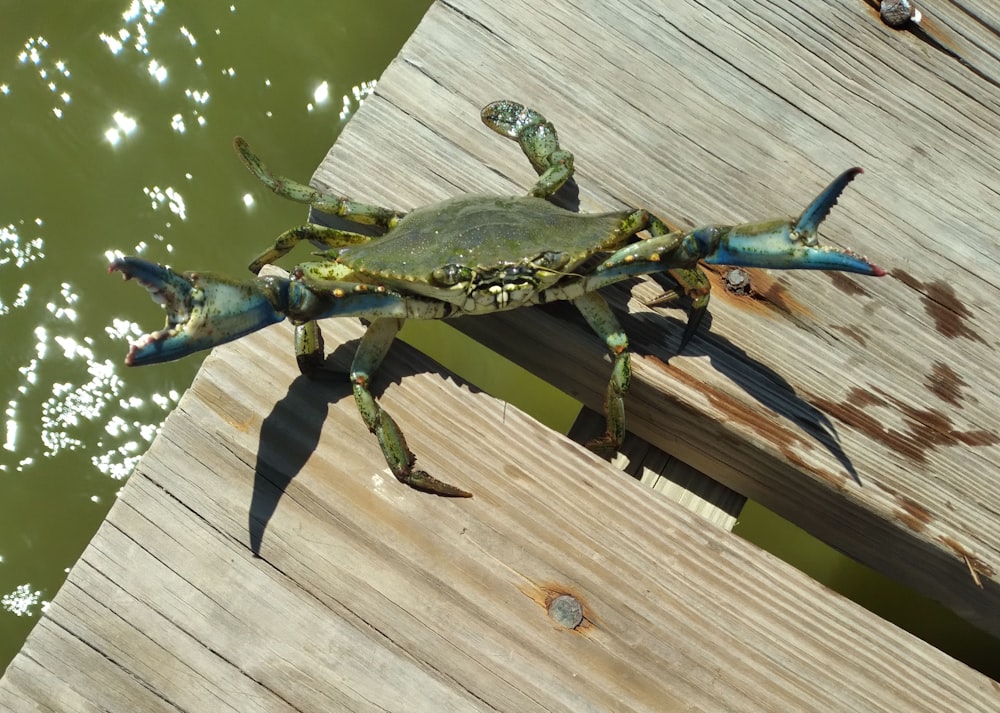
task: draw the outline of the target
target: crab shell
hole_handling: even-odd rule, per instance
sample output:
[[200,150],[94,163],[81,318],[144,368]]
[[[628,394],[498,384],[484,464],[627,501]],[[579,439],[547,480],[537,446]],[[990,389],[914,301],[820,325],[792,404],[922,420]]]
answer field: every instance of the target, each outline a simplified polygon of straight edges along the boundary
[[537,197],[462,196],[413,210],[385,235],[373,241],[340,249],[333,260],[336,266],[311,262],[299,266],[304,280],[316,282],[345,278],[384,286],[404,294],[413,294],[449,302],[461,308],[464,313],[485,312],[515,306],[520,300],[556,284],[559,280],[586,270],[590,262],[616,249],[628,237],[621,228],[630,211],[589,214],[571,213]]

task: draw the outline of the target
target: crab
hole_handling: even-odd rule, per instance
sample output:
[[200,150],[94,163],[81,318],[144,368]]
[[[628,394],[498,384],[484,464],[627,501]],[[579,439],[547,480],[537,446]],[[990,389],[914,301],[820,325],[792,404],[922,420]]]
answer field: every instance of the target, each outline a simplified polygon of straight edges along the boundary
[[467,497],[471,494],[419,469],[398,425],[373,397],[370,382],[405,319],[442,319],[491,313],[561,300],[571,301],[610,351],[613,364],[605,399],[606,433],[586,445],[599,452],[614,451],[625,434],[624,400],[631,374],[627,336],[599,290],[608,285],[644,274],[668,272],[691,302],[691,313],[681,341],[681,351],[695,332],[708,305],[710,283],[697,263],[756,267],[832,270],[879,276],[886,272],[853,252],[818,245],[816,231],[860,168],[845,170],[795,219],[788,218],[733,226],[712,225],[689,231],[670,230],[664,221],[641,207],[589,215],[571,212],[551,202],[573,174],[573,154],[561,148],[554,126],[538,112],[512,101],[500,100],[481,110],[485,125],[518,143],[539,177],[526,196],[463,195],[419,208],[409,214],[340,197],[273,174],[239,136],[233,141],[236,151],[249,170],[273,192],[382,234],[373,236],[310,223],[284,232],[249,265],[255,275],[305,240],[324,249],[317,260],[297,265],[287,278],[272,275],[240,280],[199,272],[182,272],[135,257],[119,257],[108,268],[138,281],[167,310],[167,326],[134,341],[125,360],[128,365],[145,365],[173,360],[241,337],[287,318],[295,324],[295,349],[300,370],[309,377],[321,373],[324,346],[316,320],[332,317],[361,317],[371,322],[358,346],[349,374],[354,396],[365,425],[375,435],[392,475],[410,487],[444,496]]

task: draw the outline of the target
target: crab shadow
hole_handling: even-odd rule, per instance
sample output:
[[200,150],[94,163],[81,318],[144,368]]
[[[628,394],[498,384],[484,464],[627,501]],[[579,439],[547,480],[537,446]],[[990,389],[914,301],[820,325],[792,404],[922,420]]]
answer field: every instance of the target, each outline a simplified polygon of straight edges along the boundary
[[264,534],[282,496],[317,448],[329,411],[329,405],[353,394],[345,371],[331,365],[343,365],[346,352],[352,353],[358,344],[356,340],[339,345],[326,359],[325,364],[329,366],[321,380],[300,375],[293,379],[285,395],[274,406],[261,425],[256,462],[254,466],[254,482],[248,516],[248,528],[250,547],[254,556],[259,556]]
[[[252,554],[259,557],[264,535],[282,497],[317,449],[332,405],[346,398],[354,405],[353,393],[347,373],[360,340],[354,339],[339,345],[326,356],[319,378],[300,375],[293,379],[284,395],[262,421],[254,471],[254,481],[248,516],[249,543]],[[391,348],[389,357],[377,373],[372,383],[372,392],[377,401],[390,385],[400,383],[402,379],[434,368],[421,356],[393,359],[392,355],[397,349],[413,349],[397,341]],[[447,371],[448,376],[473,393],[481,392],[476,387]],[[356,414],[357,422],[361,424],[361,415]],[[444,372],[444,368],[436,367],[435,371]],[[370,434],[373,444],[376,437]]]
[[[643,338],[632,343],[631,349],[634,354],[651,357],[662,362],[667,367],[671,358],[679,357],[708,357],[714,369],[728,378],[762,406],[794,423],[832,455],[856,484],[863,485],[850,458],[841,445],[835,426],[825,414],[801,397],[783,375],[768,365],[752,357],[743,349],[725,337],[711,332],[711,313],[707,314],[694,338],[678,353],[679,335],[683,333],[685,322],[658,312],[630,313],[622,320],[627,334],[634,335],[643,334]],[[677,336],[673,338],[656,338],[655,334]],[[711,349],[705,348],[708,343],[715,346]]]

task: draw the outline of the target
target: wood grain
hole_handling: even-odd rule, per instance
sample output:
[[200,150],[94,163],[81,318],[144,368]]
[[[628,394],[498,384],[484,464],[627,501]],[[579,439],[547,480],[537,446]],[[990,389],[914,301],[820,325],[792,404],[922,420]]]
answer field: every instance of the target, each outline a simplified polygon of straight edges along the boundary
[[[382,403],[396,416],[429,471],[476,493],[474,499],[458,501],[424,496],[394,482],[360,419],[346,383],[315,384],[294,375],[290,328],[278,326],[214,351],[130,480],[111,513],[0,684],[0,708],[12,711],[273,711],[370,710],[374,711],[993,710],[1000,695],[991,681],[839,596],[769,555],[691,514],[519,412],[461,383],[403,345],[395,346],[380,375]],[[558,594],[570,594],[582,604],[584,620],[576,630],[559,627],[545,609]],[[325,337],[339,359],[350,352],[362,328],[350,319],[325,324]]]
[[[822,230],[825,241],[855,247],[892,271],[881,280],[804,273],[754,274],[757,301],[715,294],[711,328],[676,356],[681,311],[644,308],[660,288],[645,281],[608,292],[632,337],[636,376],[627,409],[634,433],[796,521],[833,544],[951,606],[986,631],[998,632],[998,376],[995,370],[997,227],[997,13],[980,4],[925,3],[926,36],[883,28],[865,3],[743,1],[723,7],[695,2],[588,4],[451,0],[436,4],[316,174],[322,184],[403,209],[465,191],[522,192],[534,177],[521,155],[477,123],[478,107],[504,95],[532,104],[556,123],[564,145],[576,152],[583,210],[643,205],[681,226],[797,213],[832,176],[850,164],[866,167]],[[378,377],[381,402],[398,419],[423,467],[475,493],[472,500],[454,501],[418,494],[393,481],[343,382],[315,383],[298,376],[284,324],[215,350],[125,487],[103,526],[0,682],[0,709],[15,711],[773,711],[993,711],[1000,703],[999,685],[839,596],[781,562],[684,510],[513,408],[461,382],[403,345],[395,346]],[[455,322],[592,406],[598,404],[609,374],[601,344],[561,311],[521,310],[506,316]],[[350,319],[324,325],[333,364],[346,364],[362,327]],[[582,604],[581,626],[567,630],[548,616],[547,605],[562,593]],[[967,56],[944,53],[929,40],[938,34]]]
[[[865,167],[822,228],[821,240],[863,252],[891,272],[883,279],[820,273],[753,271],[756,300],[714,290],[711,327],[677,356],[682,311],[645,308],[661,289],[648,281],[608,290],[632,340],[635,379],[626,407],[634,434],[791,520],[844,552],[945,604],[983,630],[1000,635],[1000,507],[999,375],[996,368],[998,229],[996,165],[1000,148],[997,26],[987,4],[922,3],[925,25],[971,54],[958,58],[934,46],[924,32],[897,32],[884,27],[864,4],[747,2],[722,8],[695,2],[672,2],[668,13],[648,2],[546,6],[531,2],[489,3],[439,2],[424,20],[435,32],[416,32],[386,73],[381,85],[315,174],[317,182],[404,210],[460,192],[521,192],[534,178],[519,150],[478,124],[479,107],[505,95],[535,106],[557,125],[563,145],[574,151],[583,211],[642,205],[682,227],[797,214],[836,173],[853,164]],[[454,325],[599,411],[609,369],[601,343],[584,327],[534,309],[458,321]]]

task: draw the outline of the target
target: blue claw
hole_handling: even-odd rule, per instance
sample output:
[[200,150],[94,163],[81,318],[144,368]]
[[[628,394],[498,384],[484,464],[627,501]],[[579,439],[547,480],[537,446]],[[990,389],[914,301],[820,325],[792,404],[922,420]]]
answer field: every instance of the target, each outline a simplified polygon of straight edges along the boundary
[[803,212],[799,218],[793,230],[798,235],[809,245],[815,245],[815,235],[819,226],[836,204],[839,197],[848,184],[858,175],[864,172],[862,168],[854,167],[845,171],[836,178],[830,184]]
[[883,269],[848,250],[818,245],[816,235],[819,225],[828,215],[846,186],[863,169],[851,168],[840,175],[806,208],[797,221],[779,220],[725,227],[711,226],[694,230],[688,237],[697,245],[694,249],[705,263],[764,268],[834,270],[877,276],[886,274]]
[[233,340],[284,319],[284,315],[276,311],[262,281],[238,281],[208,273],[188,272],[181,274],[169,268],[136,257],[121,257],[109,264],[109,272],[121,272],[126,279],[134,279],[149,292],[154,301],[162,305],[168,314],[164,329],[142,336],[133,343],[126,358],[126,365],[133,366],[171,361]]

